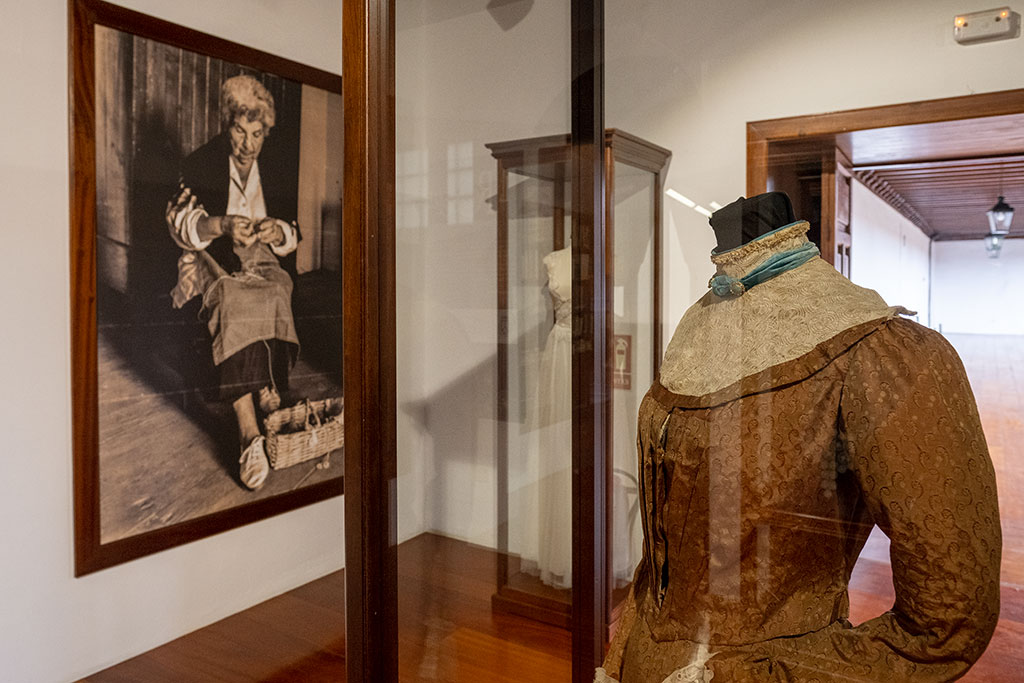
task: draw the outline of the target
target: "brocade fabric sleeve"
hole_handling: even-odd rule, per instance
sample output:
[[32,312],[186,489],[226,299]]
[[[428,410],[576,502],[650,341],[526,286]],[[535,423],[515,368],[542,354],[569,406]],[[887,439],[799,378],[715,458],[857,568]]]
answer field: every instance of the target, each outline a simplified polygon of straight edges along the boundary
[[939,333],[899,318],[858,344],[853,350],[841,401],[840,431],[844,433],[848,467],[858,483],[864,505],[873,520],[891,540],[890,553],[896,602],[890,612],[852,628],[838,625],[789,641],[784,664],[794,681],[841,681],[857,680],[915,682],[948,681],[961,677],[982,654],[998,621],[1001,536],[995,477],[973,395],[958,355]]

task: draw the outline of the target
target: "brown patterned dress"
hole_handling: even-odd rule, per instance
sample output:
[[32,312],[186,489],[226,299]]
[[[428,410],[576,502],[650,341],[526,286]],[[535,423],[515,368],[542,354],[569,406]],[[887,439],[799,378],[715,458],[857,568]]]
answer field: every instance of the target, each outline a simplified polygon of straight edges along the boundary
[[[646,683],[669,681],[949,681],[960,677],[983,652],[998,621],[1001,539],[994,474],[971,389],[957,354],[940,335],[887,309],[875,293],[853,286],[818,258],[731,301],[708,295],[688,312],[670,346],[661,376],[646,395],[639,412],[638,443],[645,550],[623,618],[598,680]],[[848,580],[869,533],[876,523],[889,538],[896,600],[891,611],[854,628],[849,622]],[[773,252],[804,240],[802,231],[734,255],[744,263],[716,260],[720,272],[746,268]],[[759,354],[738,379],[714,380]],[[768,342],[776,344],[777,355],[761,353]],[[756,325],[757,314],[771,318],[768,325]]]

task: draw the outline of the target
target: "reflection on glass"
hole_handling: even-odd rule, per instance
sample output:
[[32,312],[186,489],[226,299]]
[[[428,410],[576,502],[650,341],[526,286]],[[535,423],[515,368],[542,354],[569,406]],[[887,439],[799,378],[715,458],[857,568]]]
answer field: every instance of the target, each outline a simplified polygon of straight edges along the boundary
[[654,320],[655,224],[656,176],[649,171],[617,161],[614,165],[614,203],[608,229],[614,235],[611,364],[613,439],[610,453],[613,469],[611,496],[611,529],[612,587],[618,597],[623,594],[640,559],[642,528],[639,517],[639,499],[636,444],[636,418],[641,400],[652,383],[655,364]]
[[568,149],[564,135],[488,144],[497,162],[499,191],[497,199],[499,318],[498,340],[499,406],[499,478],[504,476],[507,488],[499,488],[499,513],[507,516],[499,528],[498,544],[503,553],[494,603],[497,608],[525,615],[562,626],[568,626],[571,600],[572,550],[571,462],[572,436],[572,262],[569,238],[572,215],[565,209],[569,195]]
[[[397,465],[400,679],[404,681],[568,681],[571,649],[568,627],[571,566],[570,427],[569,277],[558,273],[558,327],[545,256],[568,246],[569,193],[565,163],[555,197],[552,160],[524,151],[501,171],[493,144],[564,133],[570,126],[570,15],[567,3],[404,0],[396,6],[396,238],[398,461]],[[551,610],[515,595],[527,584],[558,604]],[[548,623],[537,622],[536,612],[549,615]],[[548,262],[557,271],[565,259]]]

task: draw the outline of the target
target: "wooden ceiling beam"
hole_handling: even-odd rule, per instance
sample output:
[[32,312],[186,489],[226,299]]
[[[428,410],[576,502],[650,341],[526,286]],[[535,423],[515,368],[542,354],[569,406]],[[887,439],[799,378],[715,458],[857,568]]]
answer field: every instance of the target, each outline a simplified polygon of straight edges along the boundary
[[800,116],[751,122],[748,126],[755,128],[760,137],[770,140],[780,140],[861,130],[908,125],[915,125],[947,121],[1016,114],[1024,112],[1024,88],[995,92],[892,105],[887,105],[807,116]]
[[[935,241],[966,241],[981,240],[990,233],[986,231],[981,233],[953,232],[940,233],[931,239]],[[1020,239],[1024,238],[1024,234],[1011,234],[1004,237],[1007,239]]]
[[885,179],[871,172],[860,172],[854,171],[854,176],[868,188],[918,227],[931,238],[935,231],[918,209],[893,188],[889,184]]
[[854,171],[868,171],[931,168],[941,168],[953,164],[966,166],[971,165],[1003,164],[1010,163],[1024,163],[1024,154],[1014,154],[1008,154],[981,156],[967,158],[963,157],[892,163],[854,165]]
[[943,170],[924,169],[917,171],[874,171],[888,178],[905,178],[954,177],[1020,177],[1024,176],[1024,167],[1013,166],[1013,167],[998,169],[953,167]]

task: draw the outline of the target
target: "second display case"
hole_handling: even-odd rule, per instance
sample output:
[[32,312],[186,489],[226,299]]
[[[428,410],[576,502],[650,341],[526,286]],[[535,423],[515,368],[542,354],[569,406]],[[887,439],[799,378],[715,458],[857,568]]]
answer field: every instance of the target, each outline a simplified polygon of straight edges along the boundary
[[[571,451],[572,445],[572,352],[571,151],[569,135],[558,135],[487,144],[497,163],[497,372],[498,562],[497,587],[491,603],[497,609],[568,627],[571,617],[572,535]],[[606,130],[604,160],[609,194],[605,219],[608,284],[605,302],[609,356],[606,363],[611,410],[607,433],[609,510],[607,523],[609,615],[625,595],[640,557],[642,531],[638,513],[636,446],[636,417],[640,402],[656,375],[661,352],[660,315],[662,185],[671,155],[669,151],[618,129]]]

